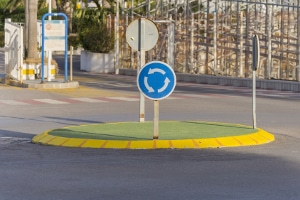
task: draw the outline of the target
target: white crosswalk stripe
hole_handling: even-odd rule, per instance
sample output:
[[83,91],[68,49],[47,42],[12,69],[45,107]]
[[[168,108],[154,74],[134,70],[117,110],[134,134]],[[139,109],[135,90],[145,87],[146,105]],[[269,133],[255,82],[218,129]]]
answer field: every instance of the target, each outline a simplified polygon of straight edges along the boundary
[[60,101],[52,99],[34,99],[32,100],[45,103],[52,104],[70,104],[68,102]]
[[121,97],[107,97],[105,98],[114,100],[129,101],[139,101],[139,99],[137,98]]
[[182,97],[170,96],[165,99],[171,100],[182,99]]
[[280,97],[283,95],[277,94],[271,94],[258,92],[257,95],[259,95],[271,97]]
[[0,103],[2,103],[10,105],[30,105],[24,102],[12,100],[0,100]]
[[185,94],[182,96],[193,98],[211,98],[211,96],[207,95],[193,94]]
[[92,103],[97,103],[108,102],[106,101],[97,99],[87,98],[72,98],[70,99],[83,102]]

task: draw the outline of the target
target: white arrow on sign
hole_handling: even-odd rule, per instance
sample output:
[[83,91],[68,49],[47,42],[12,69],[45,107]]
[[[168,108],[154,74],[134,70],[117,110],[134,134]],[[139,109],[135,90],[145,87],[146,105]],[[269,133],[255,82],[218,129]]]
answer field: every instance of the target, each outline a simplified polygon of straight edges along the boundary
[[158,91],[159,93],[164,91],[168,86],[170,82],[170,81],[167,77],[164,82],[164,86],[162,88],[158,89]]
[[148,77],[144,77],[144,84],[147,89],[149,93],[154,92],[154,90],[150,85],[149,87],[148,81]]
[[[160,93],[164,91],[168,86],[170,82],[170,81],[167,76],[165,80],[164,79],[164,84],[162,88],[158,89],[158,93]],[[157,68],[153,68],[155,69],[150,68],[148,74],[154,74],[156,72],[160,73],[164,75],[166,72],[164,70]],[[150,85],[149,87],[148,81],[148,77],[144,77],[144,84],[147,89],[149,93],[154,92],[154,90]]]
[[151,69],[150,67],[148,74],[154,74],[156,72],[160,73],[164,75],[166,72],[164,70],[157,68]]

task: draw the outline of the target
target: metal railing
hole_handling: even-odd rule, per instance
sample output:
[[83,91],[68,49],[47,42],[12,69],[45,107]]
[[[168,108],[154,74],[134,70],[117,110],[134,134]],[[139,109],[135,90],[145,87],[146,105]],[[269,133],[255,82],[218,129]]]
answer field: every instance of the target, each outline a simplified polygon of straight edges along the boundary
[[14,79],[18,80],[22,80],[22,69],[24,53],[23,40],[23,28],[21,25],[14,23],[9,19],[5,19],[5,70],[6,76],[8,76]]

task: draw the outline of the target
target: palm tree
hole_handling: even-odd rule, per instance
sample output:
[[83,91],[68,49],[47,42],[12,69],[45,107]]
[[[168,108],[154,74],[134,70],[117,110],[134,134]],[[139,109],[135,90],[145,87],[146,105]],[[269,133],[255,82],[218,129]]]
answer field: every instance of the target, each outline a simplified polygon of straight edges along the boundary
[[[26,7],[25,2],[27,0],[8,0],[4,8],[7,9],[9,9],[10,12],[13,12],[18,6],[22,6]],[[38,0],[38,8],[41,8],[46,7],[47,1],[48,0]],[[56,0],[51,0],[53,7],[54,8],[56,8]]]
[[[43,6],[45,6],[46,0],[40,0],[36,1],[34,0],[29,2],[29,0],[9,0],[6,5],[5,8],[10,10],[10,12],[11,12],[19,6],[24,6],[25,8],[25,47],[27,51],[27,58],[30,59],[35,59],[38,57],[37,50],[37,9]],[[51,1],[55,3],[55,0]]]
[[6,4],[4,8],[5,9],[9,9],[10,12],[12,12],[19,6],[24,6],[24,0],[9,0]]
[[[76,4],[81,0],[55,0],[56,2],[58,12],[62,12],[66,14],[67,16],[69,21],[68,28],[69,33],[72,33],[72,26],[73,10],[76,9]],[[101,10],[104,6],[104,5],[109,7],[112,8],[113,8],[114,2],[114,0],[103,0],[102,5],[99,4],[99,0],[92,0],[96,5],[98,10]],[[82,2],[86,5],[88,4],[88,0],[82,0]]]
[[[29,0],[9,0],[6,5],[4,9],[9,9],[10,11],[11,12],[17,8],[19,6],[24,6],[25,8],[25,47],[27,51],[27,58],[30,59],[36,59],[37,57],[37,9],[46,4],[46,0],[37,0],[39,1],[34,0],[29,2]],[[68,3],[72,3],[72,1],[76,2],[78,0],[51,0],[53,6],[54,4],[56,8],[56,5],[61,6],[57,8],[64,8]],[[69,17],[71,16],[70,12],[65,12],[69,14],[68,18]]]
[[29,4],[29,0],[25,0],[28,1],[27,6],[28,4],[28,18],[29,16],[28,25],[28,59],[35,59],[38,57],[37,50],[37,7],[37,1],[33,0]]

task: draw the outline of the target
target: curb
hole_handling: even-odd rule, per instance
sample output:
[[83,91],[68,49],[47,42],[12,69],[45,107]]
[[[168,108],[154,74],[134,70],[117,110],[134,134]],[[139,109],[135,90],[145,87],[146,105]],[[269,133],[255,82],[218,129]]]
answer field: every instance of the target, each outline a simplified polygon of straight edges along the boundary
[[233,136],[213,138],[190,139],[170,140],[104,140],[89,139],[79,138],[70,138],[50,135],[48,131],[34,137],[32,140],[33,143],[46,145],[66,147],[86,148],[90,148],[119,149],[193,149],[212,148],[235,147],[246,146],[259,145],[269,143],[275,140],[275,136],[261,129],[257,129],[257,132],[250,134],[241,135],[237,136]]
[[8,85],[18,87],[26,88],[41,89],[62,89],[73,88],[77,88],[79,87],[79,83],[77,81],[67,82],[59,81],[55,82],[51,82],[37,83],[36,81],[33,83],[26,82],[26,81],[22,83],[12,80],[9,80],[5,83]]

